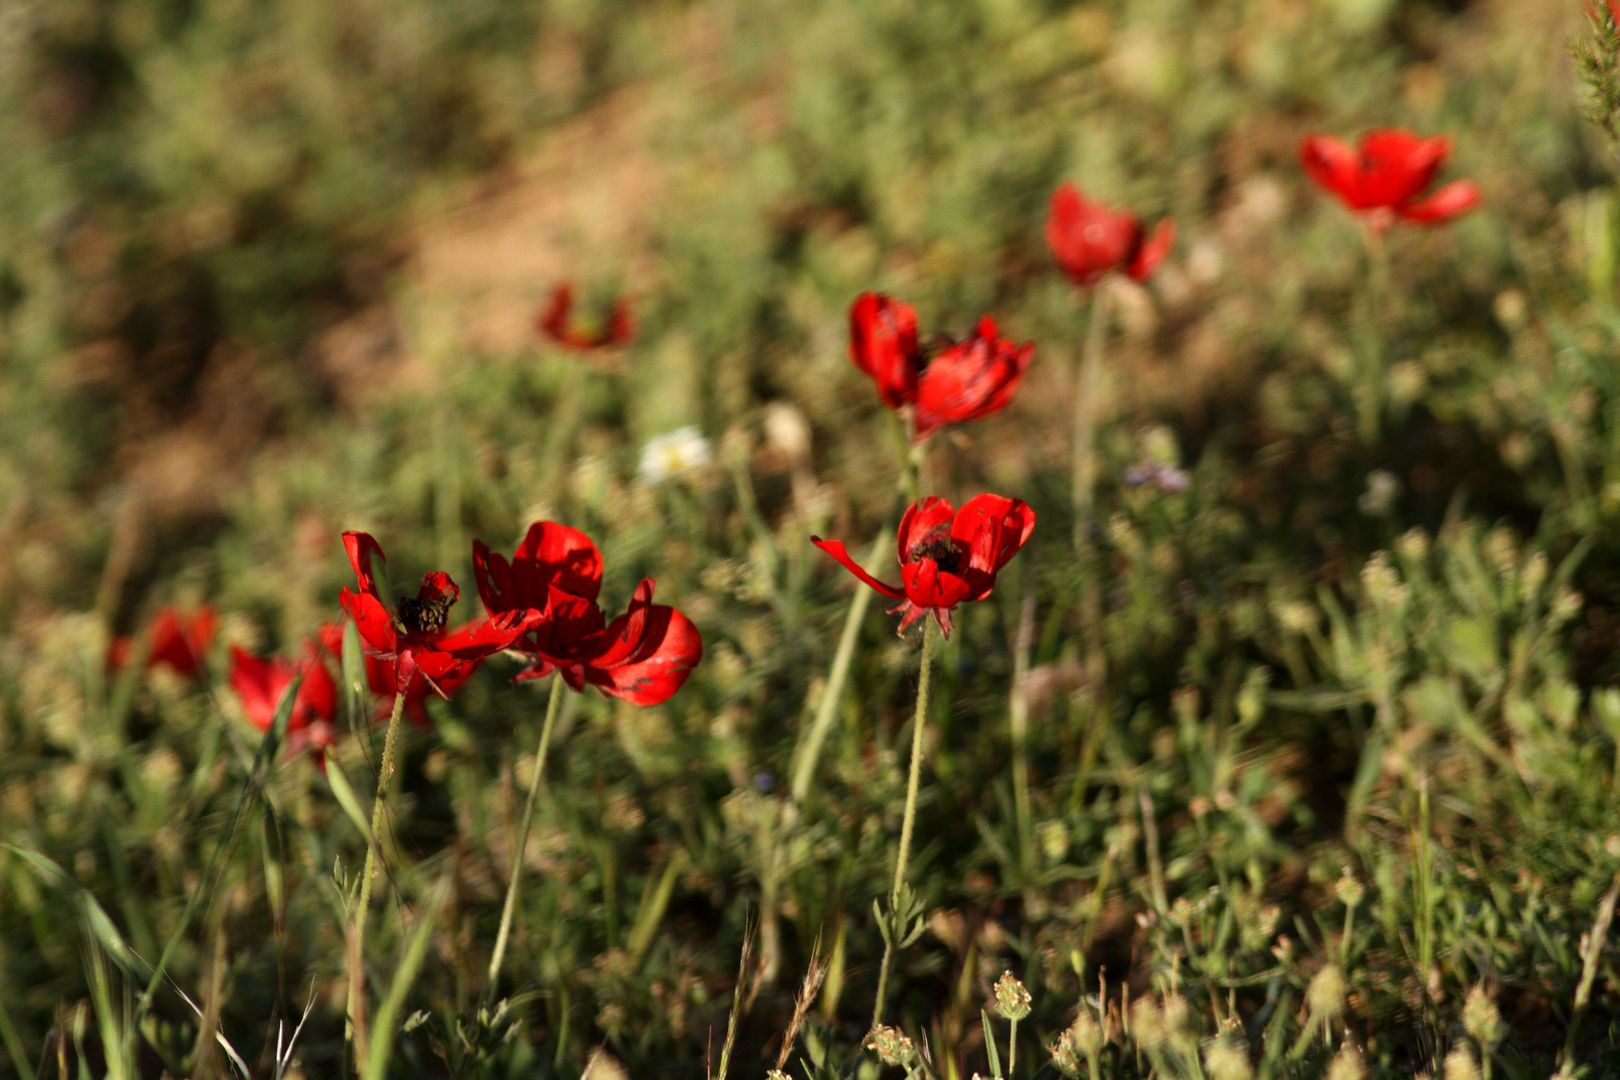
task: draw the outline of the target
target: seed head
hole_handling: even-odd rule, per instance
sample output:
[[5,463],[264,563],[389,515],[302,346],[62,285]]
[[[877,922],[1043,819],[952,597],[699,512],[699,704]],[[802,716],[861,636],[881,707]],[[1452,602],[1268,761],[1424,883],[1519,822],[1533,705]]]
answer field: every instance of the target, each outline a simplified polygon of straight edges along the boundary
[[1307,988],[1306,1001],[1312,1018],[1319,1021],[1326,1021],[1338,1015],[1344,1007],[1346,985],[1342,970],[1334,964],[1328,964],[1319,970],[1312,978]]
[[995,1009],[1002,1018],[1015,1022],[1026,1018],[1030,1013],[1032,1000],[1028,989],[1008,970],[998,979],[994,987]]
[[1227,1039],[1220,1039],[1210,1044],[1205,1053],[1205,1065],[1211,1080],[1252,1080],[1253,1072],[1247,1053],[1232,1041]]
[[1480,1073],[1472,1053],[1467,1046],[1458,1045],[1445,1057],[1443,1071],[1444,1080],[1480,1080]]
[[1168,1038],[1164,1015],[1157,1003],[1151,997],[1143,997],[1136,1000],[1131,1007],[1131,1032],[1136,1042],[1145,1050],[1151,1052],[1159,1048]]
[[1354,1047],[1347,1044],[1341,1048],[1329,1065],[1326,1075],[1326,1080],[1365,1080],[1367,1070],[1360,1054]]
[[1480,986],[1475,986],[1468,994],[1463,1007],[1463,1022],[1465,1030],[1483,1049],[1488,1051],[1504,1038],[1505,1031],[1499,1011]]
[[879,1024],[870,1031],[864,1043],[865,1048],[874,1052],[882,1063],[893,1066],[908,1067],[916,1061],[917,1055],[915,1046],[912,1040],[897,1028]]
[[1073,1028],[1069,1028],[1060,1034],[1056,1043],[1048,1049],[1054,1066],[1064,1077],[1075,1078],[1080,1077],[1082,1053],[1078,1047]]
[[1365,887],[1360,880],[1355,877],[1347,866],[1335,886],[1335,891],[1338,898],[1343,905],[1350,908],[1358,907],[1365,896]]

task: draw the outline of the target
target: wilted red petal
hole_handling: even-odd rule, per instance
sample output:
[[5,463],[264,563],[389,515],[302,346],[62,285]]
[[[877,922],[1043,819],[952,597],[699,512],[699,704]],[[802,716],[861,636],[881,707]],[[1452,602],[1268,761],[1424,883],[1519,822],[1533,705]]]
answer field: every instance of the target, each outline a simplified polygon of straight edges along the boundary
[[894,599],[901,599],[904,594],[901,589],[884,583],[874,577],[857,563],[849,554],[844,543],[837,540],[824,540],[812,536],[812,542],[832,557],[865,584],[881,594]]
[[1428,197],[1400,206],[1397,211],[1403,219],[1423,224],[1439,224],[1448,222],[1476,208],[1481,201],[1481,193],[1474,181],[1460,180],[1444,185]]

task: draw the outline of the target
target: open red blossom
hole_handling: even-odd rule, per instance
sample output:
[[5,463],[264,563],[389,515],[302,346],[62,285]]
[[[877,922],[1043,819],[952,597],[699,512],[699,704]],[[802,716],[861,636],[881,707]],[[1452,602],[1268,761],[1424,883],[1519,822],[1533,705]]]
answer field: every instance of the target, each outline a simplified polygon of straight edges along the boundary
[[1474,209],[1482,199],[1477,184],[1466,180],[1452,182],[1424,195],[1451,151],[1450,139],[1444,136],[1424,138],[1402,129],[1369,131],[1354,148],[1333,136],[1316,134],[1305,137],[1301,144],[1301,160],[1308,175],[1320,187],[1339,198],[1349,209],[1363,216],[1371,229],[1383,233],[1398,220],[1427,225],[1446,223]]
[[854,561],[843,542],[812,537],[812,541],[867,585],[886,597],[901,601],[890,613],[901,613],[900,634],[925,614],[932,613],[945,636],[951,632],[951,609],[961,602],[982,600],[991,594],[997,574],[1019,551],[1034,529],[1035,513],[1025,502],[993,494],[980,494],[956,510],[946,498],[927,497],[907,508],[898,528],[898,559],[903,584],[897,586],[884,583]]
[[652,603],[654,580],[642,579],[625,613],[609,622],[597,602],[602,578],[602,556],[586,534],[554,522],[533,522],[510,561],[475,540],[473,558],[480,596],[491,615],[535,608],[543,615],[513,647],[534,659],[517,680],[541,678],[556,671],[575,692],[590,684],[602,693],[640,705],[655,705],[668,699],[683,685],[703,655],[701,637],[692,621],[672,607]]
[[634,336],[634,325],[628,300],[622,297],[614,300],[605,317],[597,326],[582,326],[573,318],[574,298],[572,284],[564,283],[556,286],[548,302],[536,318],[536,329],[551,340],[567,348],[579,351],[593,351],[627,343]]
[[1046,228],[1047,243],[1060,269],[1079,285],[1090,288],[1110,272],[1119,271],[1139,282],[1146,282],[1168,253],[1174,241],[1174,224],[1168,220],[1160,221],[1150,234],[1134,213],[1113,210],[1086,199],[1076,184],[1066,182],[1057,188],[1051,199]]
[[[183,677],[196,678],[202,674],[207,653],[214,639],[217,627],[217,615],[211,606],[204,605],[187,617],[173,607],[164,607],[157,612],[147,632],[145,662],[148,670],[160,666],[168,666]],[[109,647],[107,661],[109,668],[116,670],[128,663],[135,653],[135,637],[123,636],[114,640]]]
[[851,358],[874,381],[881,401],[891,409],[911,408],[913,438],[919,442],[944,425],[974,420],[997,413],[1011,401],[1033,355],[1033,343],[1018,344],[1000,337],[993,317],[982,317],[973,333],[958,341],[945,340],[930,350],[919,342],[915,311],[911,306],[887,296],[868,292],[858,297],[850,309]]
[[447,695],[446,687],[463,683],[484,658],[508,647],[540,620],[540,612],[527,609],[510,610],[490,618],[471,622],[456,630],[448,629],[449,609],[459,600],[460,589],[445,571],[427,572],[415,597],[401,596],[392,613],[381,597],[371,560],[385,558],[380,546],[368,533],[344,532],[343,540],[360,589],[342,589],[340,602],[355,624],[369,655],[394,667],[393,693],[410,693],[420,677],[429,687]]
[[287,737],[289,751],[296,754],[308,748],[324,770],[324,753],[335,740],[338,730],[335,720],[338,701],[337,686],[316,645],[311,642],[302,661],[279,657],[268,659],[258,657],[236,646],[232,647],[229,680],[249,721],[261,731],[269,731],[282,697],[295,678],[303,676],[288,722]]

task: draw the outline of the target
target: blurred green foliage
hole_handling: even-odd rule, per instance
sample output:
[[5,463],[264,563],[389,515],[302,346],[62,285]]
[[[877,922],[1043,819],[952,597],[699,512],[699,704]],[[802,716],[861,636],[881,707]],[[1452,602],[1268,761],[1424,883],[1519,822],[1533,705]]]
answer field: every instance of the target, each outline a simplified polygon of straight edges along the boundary
[[[1616,952],[1606,933],[1620,871],[1613,807],[1620,762],[1620,392],[1615,271],[1620,225],[1611,148],[1588,126],[1568,49],[1580,12],[1504,1],[1276,0],[1052,2],[587,3],[52,0],[0,10],[0,581],[0,928],[0,1043],[15,1071],[198,1075],[228,1068],[179,991],[196,1000],[258,1076],[309,1005],[294,1057],[310,1077],[343,1070],[343,900],[365,848],[329,777],[291,760],[231,834],[257,742],[215,668],[205,687],[104,672],[105,643],[165,602],[210,600],[227,613],[222,639],[287,653],[337,607],[343,528],[371,529],[394,556],[395,579],[441,564],[469,586],[468,540],[506,547],[540,515],[584,528],[605,550],[610,606],[646,574],[703,628],[706,660],[680,696],[650,711],[572,698],[549,763],[501,1003],[480,1001],[542,702],[498,661],[407,739],[367,958],[381,996],[424,917],[437,920],[393,1047],[394,1076],[575,1076],[599,1047],[635,1075],[696,1076],[725,1029],[744,936],[759,934],[732,1068],[758,1076],[774,1059],[817,940],[827,977],[789,1059],[793,1076],[876,1076],[861,1047],[882,948],[870,901],[886,892],[902,797],[916,648],[871,614],[811,797],[790,805],[783,781],[824,681],[852,584],[808,545],[811,532],[863,543],[894,518],[898,438],[844,350],[847,302],[868,287],[914,300],[927,326],[960,331],[986,311],[1038,350],[1028,383],[1008,413],[937,440],[927,486],[959,500],[985,488],[1028,499],[1041,518],[1032,543],[942,651],[912,880],[929,910],[925,935],[899,957],[891,1016],[948,1077],[988,1068],[980,1010],[1007,968],[1031,989],[1018,1070],[1034,1077],[1066,1029],[1100,1076],[1236,1076],[1232,1048],[1258,1076],[1316,1076],[1355,1055],[1371,1076],[1454,1075],[1464,1055],[1501,1077],[1615,1072]],[[577,208],[560,185],[589,189],[622,230],[568,218],[563,276],[630,283],[641,335],[617,363],[473,344],[466,298],[418,266],[423,235],[561,145],[573,172],[523,197]],[[1081,553],[1070,547],[1066,396],[1086,306],[1051,270],[1040,233],[1048,194],[1062,179],[1181,229],[1176,253],[1150,289],[1118,288],[1101,445],[1106,470]],[[1486,206],[1449,229],[1390,237],[1390,290],[1373,297],[1358,227],[1296,169],[1298,137],[1386,125],[1454,136],[1447,175],[1478,179]],[[180,430],[184,459],[214,477],[177,509],[150,495],[141,450]],[[690,423],[713,443],[713,462],[660,484],[637,474],[646,440]],[[206,890],[149,1012],[132,1004],[196,891]],[[328,333],[383,310],[376,356],[330,358]],[[1020,813],[1009,719],[1015,691],[1028,711],[1029,810]],[[369,796],[375,751],[350,737],[331,770]],[[1187,469],[1185,493],[1125,483],[1144,460]]]

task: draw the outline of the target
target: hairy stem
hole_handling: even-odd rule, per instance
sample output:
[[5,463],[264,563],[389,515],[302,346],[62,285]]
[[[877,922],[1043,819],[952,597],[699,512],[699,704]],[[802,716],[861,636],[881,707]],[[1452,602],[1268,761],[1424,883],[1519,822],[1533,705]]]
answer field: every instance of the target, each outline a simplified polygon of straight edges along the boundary
[[[931,694],[933,657],[938,633],[931,618],[925,616],[917,698],[913,724],[911,750],[905,804],[890,897],[891,913],[898,912],[906,879],[915,820],[925,729]],[[895,925],[888,936],[881,967],[873,1021],[874,1027],[882,1022],[895,938],[903,929]]]
[[350,948],[347,1010],[351,1037],[355,1039],[358,1059],[364,1057],[363,1023],[359,1015],[364,987],[364,940],[373,879],[380,859],[381,834],[385,815],[387,785],[392,777],[398,732],[406,698],[405,688],[401,687],[396,693],[386,732],[371,816],[366,859],[363,868],[359,895],[355,909]]

